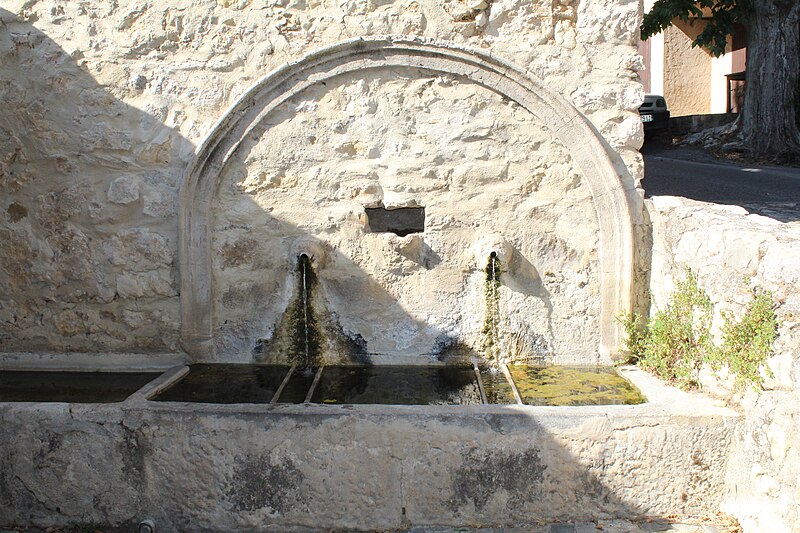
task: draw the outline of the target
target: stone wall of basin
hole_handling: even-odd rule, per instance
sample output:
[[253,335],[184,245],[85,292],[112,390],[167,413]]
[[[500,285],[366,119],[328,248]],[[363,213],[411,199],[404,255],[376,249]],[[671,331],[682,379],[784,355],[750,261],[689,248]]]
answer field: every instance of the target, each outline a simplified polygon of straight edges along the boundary
[[774,377],[765,379],[765,391],[735,391],[730,380],[705,370],[702,375],[703,389],[737,406],[746,416],[740,432],[736,432],[728,477],[728,491],[722,508],[737,517],[746,531],[794,531],[800,526],[800,364],[800,222],[783,223],[764,216],[750,214],[741,207],[706,204],[675,197],[656,197],[648,204],[654,234],[651,286],[654,308],[661,308],[667,303],[675,282],[683,277],[687,267],[696,273],[699,285],[707,292],[715,307],[715,330],[719,332],[722,310],[741,316],[751,298],[753,287],[769,290],[778,302],[777,314],[781,324],[773,356],[768,362]]
[[714,406],[708,400],[651,383],[645,390],[652,403],[633,406],[547,408],[523,406],[287,406],[168,404],[134,398],[116,405],[0,404],[0,524],[55,526],[78,523],[129,524],[150,517],[161,531],[255,531],[384,530],[420,525],[495,525],[715,512],[722,498],[729,445],[738,423],[735,412]]
[[[175,352],[187,345],[186,320],[181,315],[181,281],[191,277],[191,260],[179,265],[178,197],[183,175],[220,116],[267,73],[323,47],[353,38],[386,35],[421,38],[478,51],[513,65],[581,115],[601,144],[592,154],[566,150],[559,138],[574,136],[572,130],[549,131],[550,124],[468,77],[413,68],[386,68],[342,76],[292,97],[263,119],[266,131],[254,131],[225,169],[212,214],[214,286],[211,308],[183,311],[213,314],[214,349],[229,359],[248,359],[257,340],[270,337],[291,289],[285,275],[270,275],[299,236],[327,245],[333,257],[325,279],[329,301],[341,301],[352,287],[336,286],[346,263],[378,284],[355,299],[350,316],[337,307],[342,330],[365,338],[373,351],[428,352],[455,339],[475,346],[482,317],[478,266],[468,258],[478,237],[499,233],[509,241],[517,262],[502,290],[511,345],[555,357],[597,358],[598,344],[606,358],[617,346],[611,309],[601,310],[603,297],[629,306],[634,291],[627,273],[619,283],[601,280],[617,267],[598,258],[601,235],[642,235],[641,203],[634,189],[642,176],[641,127],[636,110],[643,96],[635,72],[642,64],[635,47],[641,13],[636,1],[490,2],[372,1],[255,3],[247,1],[118,2],[94,5],[45,1],[6,2],[0,10],[0,153],[0,238],[0,351]],[[361,209],[381,203],[390,208],[417,203],[427,207],[431,241],[362,233]],[[580,162],[602,152],[628,195],[631,210],[624,222],[603,230],[606,197],[590,192]],[[390,336],[372,332],[368,314],[396,325]],[[635,248],[629,237],[616,246],[626,255]],[[391,302],[359,315],[356,306]],[[644,278],[640,261],[635,268],[639,290]],[[621,295],[603,296],[621,286]],[[424,276],[432,267],[440,277]]]

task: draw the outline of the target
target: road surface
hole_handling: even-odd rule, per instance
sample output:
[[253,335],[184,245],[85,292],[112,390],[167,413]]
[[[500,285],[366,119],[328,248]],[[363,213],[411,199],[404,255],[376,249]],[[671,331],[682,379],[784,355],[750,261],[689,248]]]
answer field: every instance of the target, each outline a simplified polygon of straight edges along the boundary
[[700,201],[741,206],[749,211],[787,222],[800,220],[800,168],[748,165],[715,159],[701,149],[686,147],[668,147],[658,142],[649,141],[642,149],[645,161],[645,177],[642,184],[647,197],[662,195],[681,196]]

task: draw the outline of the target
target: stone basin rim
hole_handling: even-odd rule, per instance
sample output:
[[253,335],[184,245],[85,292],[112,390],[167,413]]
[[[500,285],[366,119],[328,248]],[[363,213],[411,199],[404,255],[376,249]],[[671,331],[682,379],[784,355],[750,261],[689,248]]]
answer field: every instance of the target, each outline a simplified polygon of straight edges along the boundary
[[[646,399],[645,403],[634,405],[537,406],[531,405],[415,405],[393,404],[269,404],[247,403],[223,404],[192,402],[155,401],[151,399],[183,378],[189,371],[189,365],[184,362],[166,368],[160,367],[162,374],[120,402],[104,403],[32,402],[0,402],[0,409],[16,406],[24,408],[50,406],[67,406],[71,409],[115,409],[183,413],[230,415],[243,414],[288,417],[320,416],[331,417],[365,416],[471,418],[482,415],[497,415],[575,419],[602,416],[609,418],[638,416],[662,420],[676,417],[692,419],[725,419],[740,418],[741,414],[731,408],[719,405],[711,398],[700,393],[689,393],[667,385],[654,376],[634,366],[617,366],[618,373],[632,383]],[[68,370],[99,371],[124,371],[118,367],[93,368],[83,365],[73,365],[68,369],[63,365],[41,365],[34,368],[39,371]],[[7,364],[0,358],[0,370],[31,370],[30,365]],[[142,367],[127,368],[128,371],[141,371]]]

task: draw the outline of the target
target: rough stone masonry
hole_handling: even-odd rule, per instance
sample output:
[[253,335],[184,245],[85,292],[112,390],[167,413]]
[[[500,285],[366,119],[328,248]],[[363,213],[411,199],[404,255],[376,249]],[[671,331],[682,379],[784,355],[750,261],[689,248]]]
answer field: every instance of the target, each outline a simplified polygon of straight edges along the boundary
[[[643,272],[636,243],[642,232],[642,204],[635,189],[642,175],[642,128],[636,111],[643,93],[635,75],[641,60],[635,49],[640,13],[637,1],[339,1],[47,2],[4,1],[0,10],[0,185],[1,191],[0,351],[187,352],[196,360],[252,361],[256,344],[273,340],[294,292],[293,255],[305,243],[323,251],[317,262],[322,289],[317,304],[345,337],[364,342],[368,353],[430,358],[454,346],[480,351],[484,300],[482,276],[489,250],[506,253],[500,305],[510,357],[591,362],[610,359],[621,343],[615,315],[641,303]],[[425,207],[425,232],[406,236],[370,232],[365,208]],[[287,92],[258,92],[286,65],[312,80]],[[358,45],[341,45],[362,37],[384,44],[361,67],[345,68],[360,53]],[[219,161],[202,157],[211,145],[228,150]],[[227,128],[244,127],[247,108],[264,110],[240,132]]]

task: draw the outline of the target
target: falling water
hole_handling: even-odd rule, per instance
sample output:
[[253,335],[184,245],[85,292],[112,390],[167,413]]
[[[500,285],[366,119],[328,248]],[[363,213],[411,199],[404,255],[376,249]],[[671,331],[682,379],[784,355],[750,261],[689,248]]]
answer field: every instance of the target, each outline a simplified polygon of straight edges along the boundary
[[484,355],[493,363],[499,362],[500,351],[499,340],[499,295],[500,275],[501,271],[499,259],[496,252],[492,251],[490,255],[488,263],[485,270],[486,276],[485,296],[486,300],[486,311],[483,329],[483,343]]
[[304,346],[305,362],[310,361],[309,334],[308,313],[308,284],[307,280],[308,270],[308,256],[303,253],[300,257],[300,263],[302,274],[302,294],[303,316]]
[[311,302],[310,294],[311,290],[311,282],[310,278],[312,275],[309,255],[301,254],[298,258],[298,266],[301,282],[301,325],[299,333],[301,337],[301,345],[303,366],[310,368],[312,365],[312,347],[311,330],[312,312],[310,308]]

